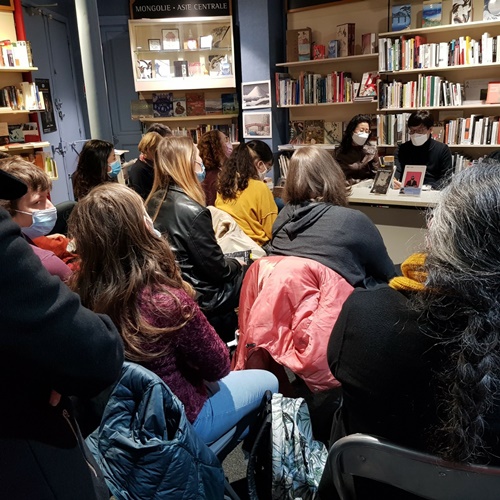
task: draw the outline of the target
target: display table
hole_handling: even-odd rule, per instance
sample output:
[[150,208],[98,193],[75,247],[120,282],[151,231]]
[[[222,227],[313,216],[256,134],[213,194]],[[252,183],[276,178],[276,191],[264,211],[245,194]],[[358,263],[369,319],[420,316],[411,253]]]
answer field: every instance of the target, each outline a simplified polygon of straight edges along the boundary
[[428,208],[436,205],[440,195],[440,191],[423,191],[419,197],[399,195],[399,191],[390,189],[386,195],[370,194],[370,188],[373,181],[369,180],[358,184],[352,187],[352,191],[349,200],[349,206],[363,212],[375,223],[383,238],[389,254],[395,264],[401,263],[412,253],[423,250],[425,241],[426,225],[425,216]]

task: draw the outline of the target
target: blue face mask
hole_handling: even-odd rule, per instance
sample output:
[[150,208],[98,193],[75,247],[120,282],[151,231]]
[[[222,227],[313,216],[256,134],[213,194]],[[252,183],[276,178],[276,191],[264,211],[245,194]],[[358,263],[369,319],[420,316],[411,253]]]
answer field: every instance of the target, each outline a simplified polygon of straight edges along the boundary
[[54,228],[57,218],[57,209],[54,207],[48,209],[31,212],[16,210],[17,212],[33,216],[32,217],[32,225],[28,227],[21,227],[21,231],[29,238],[32,240],[41,236],[45,236]]
[[109,171],[108,173],[109,177],[114,178],[116,178],[122,169],[120,160],[117,159],[116,161],[108,165],[111,169],[110,173]]
[[203,182],[206,176],[206,170],[204,165],[202,161],[200,165],[202,171],[200,172],[196,172],[197,177],[200,182]]

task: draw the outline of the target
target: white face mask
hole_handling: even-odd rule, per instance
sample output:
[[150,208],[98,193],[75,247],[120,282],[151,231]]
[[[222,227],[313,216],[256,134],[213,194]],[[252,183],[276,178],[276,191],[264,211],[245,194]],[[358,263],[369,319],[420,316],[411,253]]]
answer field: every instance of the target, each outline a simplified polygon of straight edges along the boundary
[[352,135],[352,139],[355,144],[359,146],[361,146],[365,144],[369,136],[369,134],[365,132],[361,132],[359,133],[353,133]]
[[410,135],[410,139],[413,145],[416,146],[422,146],[428,139],[429,138],[429,134],[419,134],[415,133]]

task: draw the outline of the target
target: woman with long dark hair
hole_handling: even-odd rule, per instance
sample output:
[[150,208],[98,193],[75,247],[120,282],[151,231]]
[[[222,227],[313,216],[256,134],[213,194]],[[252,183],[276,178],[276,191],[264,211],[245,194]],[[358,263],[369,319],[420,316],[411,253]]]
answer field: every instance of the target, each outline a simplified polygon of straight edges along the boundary
[[277,382],[272,374],[263,371],[243,372],[231,372],[228,349],[204,316],[193,299],[195,293],[191,286],[182,280],[174,255],[167,241],[155,232],[140,195],[120,183],[96,187],[77,204],[69,219],[69,232],[73,236],[82,263],[70,282],[72,289],[79,293],[83,304],[91,310],[109,315],[121,333],[127,359],[141,364],[161,377],[182,402],[188,419],[205,442],[209,445],[233,429],[235,435],[229,440],[233,444],[242,438],[260,403],[266,390],[277,391]]
[[106,141],[92,139],[85,143],[80,153],[77,168],[72,177],[73,190],[75,200],[79,200],[86,196],[92,188],[103,183],[111,181],[116,178],[121,169],[120,159],[116,157],[113,144]]
[[263,181],[266,174],[271,168],[273,164],[273,154],[268,145],[259,140],[253,140],[237,147],[225,163],[219,176],[219,182],[218,193],[215,206],[231,215],[246,234],[261,246],[267,243],[271,239],[272,226],[277,216],[278,210],[271,191]]
[[368,178],[373,178],[376,171],[379,168],[380,164],[376,147],[369,144],[371,118],[367,115],[356,115],[351,119],[346,128],[339,148],[335,150],[335,157],[342,169],[349,183],[355,183]]
[[[499,401],[500,379],[500,165],[474,166],[456,175],[442,193],[438,204],[429,217],[426,254],[412,256],[402,267],[405,276],[391,281],[391,287],[354,292],[347,300],[332,333],[328,350],[329,363],[333,374],[342,384],[344,401],[332,429],[332,442],[345,435],[360,432],[381,436],[402,445],[433,453],[449,461],[500,464],[500,408]],[[399,493],[376,494],[373,488],[365,489],[357,498],[402,498]],[[331,498],[328,477],[325,473],[323,498]]]

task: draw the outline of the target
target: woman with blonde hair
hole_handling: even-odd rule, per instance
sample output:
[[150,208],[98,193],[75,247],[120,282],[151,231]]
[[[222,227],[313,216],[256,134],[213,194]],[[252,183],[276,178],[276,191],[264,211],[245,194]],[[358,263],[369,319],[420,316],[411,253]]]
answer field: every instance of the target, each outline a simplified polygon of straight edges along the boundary
[[[81,260],[80,269],[71,277],[70,286],[79,294],[84,305],[94,311],[109,315],[121,333],[127,359],[139,363],[159,375],[182,402],[188,419],[205,442],[210,444],[229,432],[232,437],[226,451],[245,434],[244,430],[255,414],[265,390],[277,390],[277,383],[272,375],[262,371],[229,373],[229,351],[193,300],[194,290],[183,281],[168,242],[154,232],[153,225],[138,194],[121,184],[96,187],[76,206],[69,219],[70,234],[74,237]],[[246,424],[239,424],[243,418]]]
[[154,170],[153,165],[155,152],[158,145],[163,138],[158,132],[147,132],[141,139],[138,145],[138,149],[140,152],[140,156],[132,166],[128,169],[129,186],[133,189],[144,199],[146,199],[152,188],[154,180]]
[[255,242],[261,246],[266,244],[271,239],[272,226],[279,212],[271,191],[263,181],[266,174],[271,168],[273,164],[273,154],[268,145],[259,140],[252,140],[245,144],[239,145],[225,163],[219,176],[219,182],[218,193],[215,206],[231,215],[246,234]]
[[287,255],[310,258],[323,264],[340,274],[354,287],[370,287],[382,282],[387,282],[396,275],[395,268],[388,254],[380,233],[370,219],[358,210],[348,208],[348,196],[350,188],[346,186],[345,176],[337,162],[328,151],[313,147],[303,147],[296,151],[291,158],[283,196],[287,203],[274,223],[272,240],[266,249],[270,255]]
[[155,157],[155,176],[152,191],[146,202],[148,212],[153,220],[156,228],[167,237],[178,261],[183,278],[196,290],[198,304],[218,333],[226,341],[233,339],[237,323],[237,318],[234,310],[238,305],[240,290],[245,268],[236,259],[225,257],[215,238],[210,212],[205,205],[205,197],[195,171],[196,165],[202,163],[195,145],[188,136],[164,138],[158,146]]

